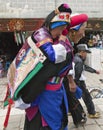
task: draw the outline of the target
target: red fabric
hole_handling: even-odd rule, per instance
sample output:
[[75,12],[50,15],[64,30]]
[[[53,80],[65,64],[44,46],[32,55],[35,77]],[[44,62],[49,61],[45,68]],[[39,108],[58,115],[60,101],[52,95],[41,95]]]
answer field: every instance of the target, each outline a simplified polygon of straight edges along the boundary
[[10,105],[9,103],[8,108],[6,116],[4,123],[4,128],[6,128],[8,124],[10,114],[11,108],[11,103]]
[[7,99],[8,103],[8,107],[7,112],[4,123],[4,127],[5,129],[8,125],[9,118],[11,110],[11,105],[14,103],[12,99],[10,98],[9,97],[9,87],[7,83],[7,91],[4,101],[6,101]]
[[9,104],[11,104],[11,105],[15,102],[11,99],[12,98],[8,99]]
[[88,20],[88,16],[85,14],[76,14],[78,15],[71,16],[71,22],[69,26],[67,26],[67,27],[62,33],[62,35],[66,36],[67,35],[70,28],[80,24],[87,21]]
[[63,29],[62,35],[66,36],[68,34],[68,30],[66,28],[64,31]]
[[[88,16],[85,14],[78,14],[76,15],[71,17],[71,23],[69,28],[72,27],[73,27],[87,21],[88,20]],[[67,27],[67,29],[68,29],[68,28]]]
[[41,116],[42,124],[43,127],[48,126],[48,125],[44,118],[42,117]]
[[38,106],[33,106],[35,107],[29,107],[29,108],[24,111],[26,111],[26,115],[27,115],[29,121],[31,121],[38,111]]
[[47,84],[45,89],[48,90],[56,91],[56,90],[60,89],[61,85],[62,84]]

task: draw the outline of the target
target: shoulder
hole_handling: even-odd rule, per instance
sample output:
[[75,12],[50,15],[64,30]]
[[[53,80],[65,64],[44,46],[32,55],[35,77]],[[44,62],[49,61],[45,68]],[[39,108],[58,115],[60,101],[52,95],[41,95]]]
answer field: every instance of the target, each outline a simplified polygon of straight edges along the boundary
[[48,30],[46,29],[48,28],[42,27],[39,29],[34,32],[33,31],[32,38],[35,39],[36,42],[39,42],[47,38],[52,39],[50,34]]
[[75,63],[80,62],[82,62],[82,60],[78,54],[77,53],[74,57],[74,61]]

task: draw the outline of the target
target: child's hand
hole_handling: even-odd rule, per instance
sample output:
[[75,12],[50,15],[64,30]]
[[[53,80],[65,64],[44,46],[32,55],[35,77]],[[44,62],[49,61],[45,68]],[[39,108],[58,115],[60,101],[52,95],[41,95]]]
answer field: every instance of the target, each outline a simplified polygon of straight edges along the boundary
[[100,74],[100,71],[96,70],[96,74]]

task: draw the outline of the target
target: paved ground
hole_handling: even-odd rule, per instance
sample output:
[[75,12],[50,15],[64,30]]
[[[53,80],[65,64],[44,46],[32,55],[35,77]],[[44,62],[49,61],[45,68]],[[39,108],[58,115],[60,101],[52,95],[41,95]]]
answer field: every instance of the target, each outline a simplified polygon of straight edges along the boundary
[[[69,118],[69,130],[103,130],[103,98],[98,98],[100,99],[93,99],[94,102],[97,110],[100,111],[101,115],[102,116],[98,119],[89,119],[88,117],[87,122],[84,126],[81,126],[77,128],[76,129],[72,122],[72,118],[71,116],[67,117]],[[16,109],[12,108],[11,115],[10,114],[9,124],[6,130],[23,130],[24,116],[24,111],[23,111]],[[2,101],[3,101],[6,90],[6,86],[7,80],[6,78],[0,78],[0,130],[3,130],[3,124],[5,117],[7,109],[8,108],[3,109],[2,106]],[[99,75],[94,74],[86,73],[87,79],[87,84],[88,88],[93,87],[98,87],[102,88],[103,87],[103,83],[102,83],[98,80],[101,78],[103,78],[103,72]],[[85,106],[82,100],[80,100],[82,104],[83,105],[85,110],[86,110]]]

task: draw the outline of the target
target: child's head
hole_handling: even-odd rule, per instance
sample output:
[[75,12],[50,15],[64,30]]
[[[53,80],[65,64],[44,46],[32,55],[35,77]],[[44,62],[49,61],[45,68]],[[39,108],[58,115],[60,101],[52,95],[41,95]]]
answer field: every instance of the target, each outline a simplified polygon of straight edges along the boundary
[[77,46],[78,52],[83,59],[86,59],[87,53],[91,53],[91,52],[87,46],[86,44],[80,44]]

